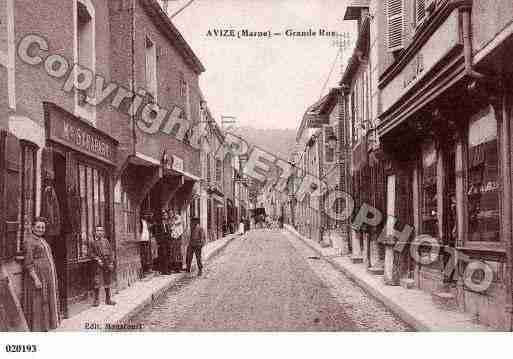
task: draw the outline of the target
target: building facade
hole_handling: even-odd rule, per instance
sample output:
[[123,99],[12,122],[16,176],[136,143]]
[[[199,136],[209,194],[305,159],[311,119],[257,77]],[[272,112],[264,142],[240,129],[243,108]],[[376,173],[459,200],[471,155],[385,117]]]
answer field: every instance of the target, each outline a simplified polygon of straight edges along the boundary
[[[33,218],[40,215],[47,217],[47,238],[55,258],[62,316],[67,318],[88,307],[91,300],[91,260],[87,250],[96,226],[103,226],[115,251],[116,288],[121,290],[139,280],[141,275],[140,234],[140,217],[143,212],[151,212],[156,221],[164,208],[181,216],[187,230],[192,216],[199,214],[201,205],[195,205],[194,198],[201,198],[208,174],[201,171],[203,143],[210,136],[209,151],[217,201],[212,193],[208,194],[203,222],[212,240],[222,236],[221,225],[227,219],[223,192],[226,161],[213,150],[223,142],[223,136],[206,107],[197,80],[205,68],[155,0],[121,0],[111,1],[89,0],[39,2],[3,0],[0,5],[0,283],[3,297],[8,305],[7,313],[18,313],[18,319],[10,317],[10,322],[19,324],[18,329],[23,330],[22,286],[23,238],[28,235]],[[207,130],[198,125],[207,118],[210,125]],[[233,180],[226,185],[233,195]],[[232,179],[231,162],[226,171]]]
[[[415,286],[432,294],[434,299],[443,298],[445,303],[473,314],[478,322],[497,328],[512,330],[511,155],[511,69],[505,57],[512,45],[513,8],[509,1],[413,1],[389,0],[384,2],[370,1],[355,1],[348,7],[345,18],[358,21],[359,35],[354,54],[341,83],[349,88],[346,93],[346,113],[350,119],[354,137],[352,155],[353,195],[381,210],[388,219],[376,227],[382,235],[377,235],[370,229],[361,233],[363,253],[373,267],[373,260],[384,267],[385,283],[393,285]],[[422,235],[435,239],[430,245],[417,242]],[[369,113],[370,126],[365,125],[365,111]],[[370,248],[368,258],[365,247]]]
[[2,76],[1,87],[5,93],[7,101],[0,104],[1,141],[0,182],[1,203],[0,226],[2,269],[8,276],[14,292],[19,299],[21,294],[23,240],[35,216],[42,215],[48,218],[47,238],[55,257],[62,314],[66,317],[74,313],[88,297],[90,275],[87,254],[87,243],[91,239],[95,226],[102,225],[110,238],[114,240],[114,218],[113,197],[119,143],[112,130],[111,112],[106,105],[91,106],[82,90],[76,86],[79,80],[74,77],[83,69],[84,74],[101,73],[105,80],[111,79],[110,50],[109,8],[105,1],[81,0],[63,3],[55,1],[36,3],[28,1],[4,1],[0,3],[1,26],[2,62],[8,66],[0,66],[7,76]]

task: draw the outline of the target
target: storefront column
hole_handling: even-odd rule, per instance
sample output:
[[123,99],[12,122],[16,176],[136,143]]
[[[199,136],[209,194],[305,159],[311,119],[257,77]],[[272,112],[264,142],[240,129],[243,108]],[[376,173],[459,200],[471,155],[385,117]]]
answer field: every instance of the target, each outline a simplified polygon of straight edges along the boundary
[[[420,166],[418,161],[413,170],[413,179],[412,188],[413,208],[414,234],[415,236],[419,234],[421,219],[421,212],[420,189]],[[415,285],[418,289],[420,286],[420,265],[417,263],[415,263],[413,276],[415,283]]]
[[378,239],[371,238],[374,236],[370,235],[369,234],[370,240],[370,266],[368,269],[369,272],[376,275],[382,275],[384,272],[384,263],[380,255],[380,245],[377,240]]
[[384,283],[387,285],[399,285],[398,264],[398,257],[400,253],[394,251],[395,240],[392,238],[393,228],[393,221],[391,220],[396,214],[396,193],[397,191],[396,186],[397,178],[395,174],[387,176],[387,220],[385,229],[386,237],[383,243],[385,247],[384,276]]
[[[455,164],[456,176],[456,206],[457,228],[456,248],[463,246],[463,240],[467,235],[466,225],[467,221],[467,210],[465,198],[467,192],[464,174],[466,170],[464,158],[466,155],[464,144],[463,135],[460,131],[456,140]],[[456,267],[455,274],[455,278],[457,285],[457,300],[458,306],[461,311],[465,310],[464,286],[463,277],[460,272],[459,260],[460,252],[456,249],[454,258]]]
[[362,251],[361,246],[361,233],[351,229],[351,238],[352,248],[351,261],[354,263],[362,263],[363,261]]

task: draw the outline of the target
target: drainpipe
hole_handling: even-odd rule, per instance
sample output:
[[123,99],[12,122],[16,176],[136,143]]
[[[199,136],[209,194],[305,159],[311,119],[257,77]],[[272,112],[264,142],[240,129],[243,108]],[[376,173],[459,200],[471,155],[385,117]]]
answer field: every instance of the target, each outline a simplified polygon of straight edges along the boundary
[[464,0],[453,1],[459,6],[460,13],[462,14],[462,25],[464,53],[465,72],[468,77],[473,79],[488,82],[492,81],[489,77],[476,71],[473,66],[473,53],[471,33],[471,21],[472,1]]

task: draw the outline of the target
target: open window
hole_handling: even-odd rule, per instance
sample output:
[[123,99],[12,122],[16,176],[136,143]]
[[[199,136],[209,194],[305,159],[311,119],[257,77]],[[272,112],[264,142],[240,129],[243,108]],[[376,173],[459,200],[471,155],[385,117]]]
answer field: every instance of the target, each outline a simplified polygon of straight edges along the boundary
[[323,125],[323,133],[324,155],[324,164],[331,164],[335,163],[335,151],[337,140],[337,136],[336,138],[334,126],[328,125]]

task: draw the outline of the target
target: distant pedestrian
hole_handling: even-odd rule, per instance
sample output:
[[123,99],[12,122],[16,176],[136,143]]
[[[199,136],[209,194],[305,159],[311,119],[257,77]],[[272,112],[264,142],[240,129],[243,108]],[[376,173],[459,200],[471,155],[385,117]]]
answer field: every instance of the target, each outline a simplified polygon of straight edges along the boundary
[[239,235],[243,235],[244,233],[244,224],[242,218],[241,220],[238,227],[237,234]]
[[113,305],[117,304],[111,299],[111,289],[114,273],[114,254],[109,241],[105,236],[105,232],[103,226],[97,226],[95,230],[94,238],[90,245],[90,256],[92,257],[94,265],[94,275],[93,279],[94,291],[94,301],[93,306],[100,306],[99,298],[100,290],[102,283],[105,290],[106,302],[107,305]]
[[191,271],[191,264],[193,256],[195,254],[198,268],[198,276],[201,276],[203,267],[202,260],[202,249],[206,242],[205,238],[205,234],[203,229],[200,225],[199,218],[193,218],[191,222],[192,227],[191,234],[187,250],[186,263],[186,271],[189,272]]

